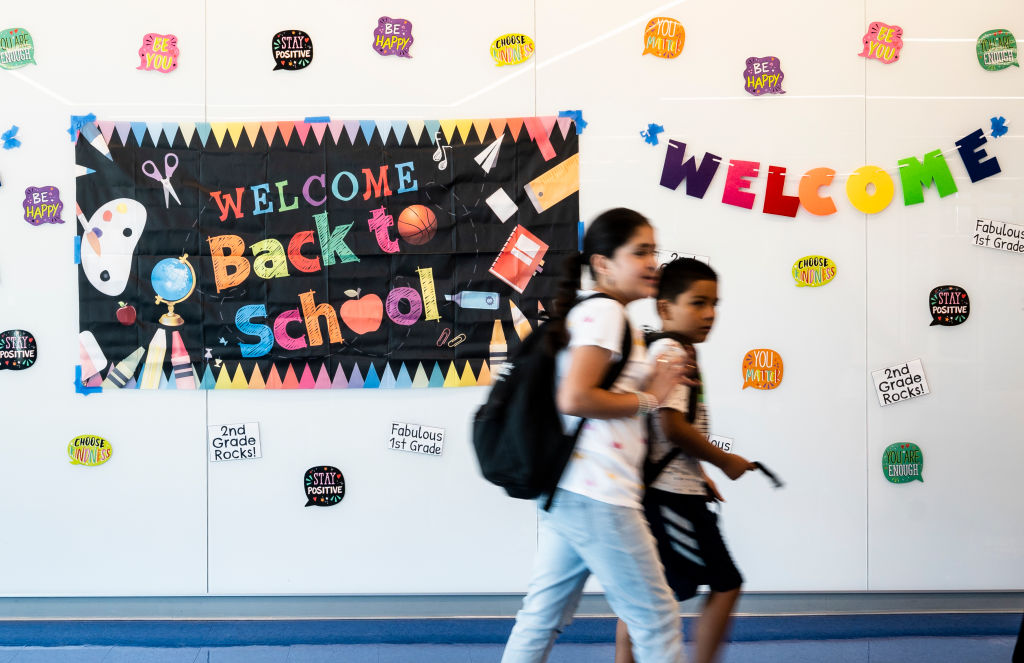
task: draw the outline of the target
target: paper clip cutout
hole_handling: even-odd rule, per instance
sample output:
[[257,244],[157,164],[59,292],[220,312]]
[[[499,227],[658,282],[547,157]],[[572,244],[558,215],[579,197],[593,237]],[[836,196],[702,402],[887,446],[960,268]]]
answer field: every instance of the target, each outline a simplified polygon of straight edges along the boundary
[[451,348],[459,345],[466,340],[467,337],[464,333],[460,333],[449,341],[447,344],[447,347]]
[[447,341],[452,331],[449,328],[445,327],[442,331],[436,343],[436,347],[442,347]]

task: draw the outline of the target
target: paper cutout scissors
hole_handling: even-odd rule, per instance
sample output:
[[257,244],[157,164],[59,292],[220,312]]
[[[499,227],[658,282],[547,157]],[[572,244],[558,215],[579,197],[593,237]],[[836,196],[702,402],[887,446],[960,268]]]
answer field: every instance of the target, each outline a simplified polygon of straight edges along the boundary
[[169,209],[169,200],[172,196],[180,206],[181,202],[172,185],[170,182],[170,178],[178,166],[178,157],[172,153],[165,154],[164,165],[164,174],[161,176],[155,163],[151,160],[145,161],[142,165],[142,171],[148,177],[162,184],[165,197],[165,207]]

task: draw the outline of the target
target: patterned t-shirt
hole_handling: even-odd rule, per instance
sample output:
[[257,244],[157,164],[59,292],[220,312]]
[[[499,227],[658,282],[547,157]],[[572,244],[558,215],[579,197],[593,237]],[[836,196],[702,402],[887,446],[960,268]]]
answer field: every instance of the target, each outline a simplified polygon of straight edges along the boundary
[[[706,495],[706,486],[700,468],[698,459],[681,451],[678,456],[668,464],[655,481],[651,487],[661,490],[686,495]],[[648,359],[651,369],[659,356],[687,358],[687,352],[678,341],[667,338],[656,340],[648,349]],[[651,414],[652,448],[652,462],[656,462],[665,456],[675,446],[665,438],[659,416],[656,412]],[[678,384],[661,404],[661,408],[670,408],[686,414],[689,408],[690,386]],[[692,425],[706,438],[708,434],[709,426],[707,411],[702,394],[698,397],[696,415]]]
[[[640,508],[643,490],[641,468],[647,450],[645,425],[639,416],[615,419],[587,419],[572,456],[559,483],[559,488],[614,505]],[[624,307],[617,301],[605,298],[596,298],[580,303],[571,309],[567,318],[567,327],[570,337],[569,346],[559,354],[557,361],[557,380],[561,380],[568,370],[570,349],[582,346],[596,346],[612,351],[610,367],[620,359],[626,315]],[[644,384],[649,371],[643,339],[637,326],[630,325],[633,341],[630,358],[612,387],[612,392],[635,392]],[[568,432],[574,431],[580,418],[563,415],[563,428]],[[592,293],[582,291],[581,298]]]

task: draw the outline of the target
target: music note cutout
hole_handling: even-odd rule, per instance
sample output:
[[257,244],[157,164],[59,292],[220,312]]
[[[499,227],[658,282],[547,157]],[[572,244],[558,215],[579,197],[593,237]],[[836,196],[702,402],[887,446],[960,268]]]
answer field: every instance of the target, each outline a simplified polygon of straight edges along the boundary
[[442,131],[435,132],[435,141],[437,148],[432,157],[433,161],[438,163],[438,167],[440,171],[444,171],[447,167],[448,163],[448,155],[453,148],[449,145],[441,143],[444,139]]

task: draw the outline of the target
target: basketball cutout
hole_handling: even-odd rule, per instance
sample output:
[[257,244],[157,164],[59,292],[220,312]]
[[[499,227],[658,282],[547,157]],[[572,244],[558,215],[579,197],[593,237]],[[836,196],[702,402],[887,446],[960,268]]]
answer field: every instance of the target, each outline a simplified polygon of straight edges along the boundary
[[424,205],[416,204],[408,207],[401,212],[398,221],[398,231],[402,238],[414,245],[421,245],[426,243],[434,237],[437,229],[436,215]]

